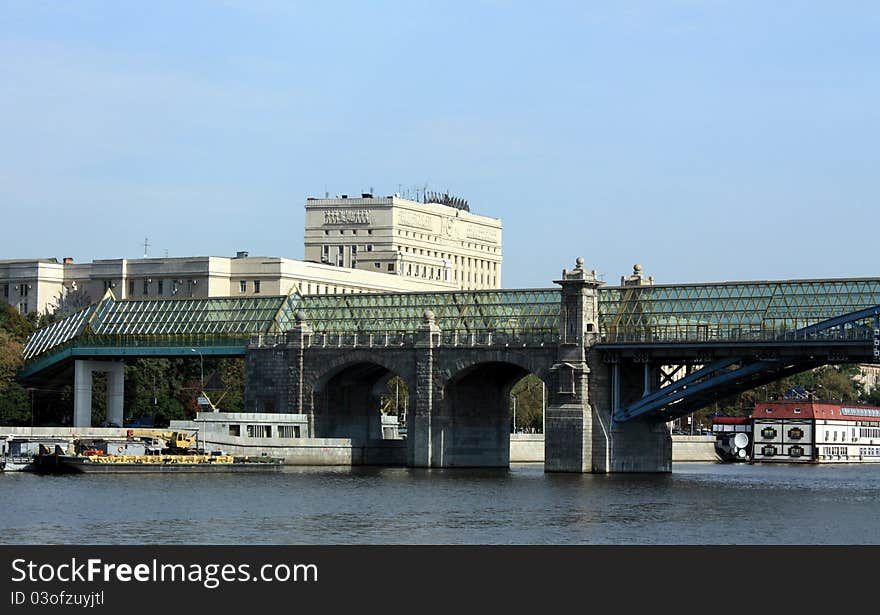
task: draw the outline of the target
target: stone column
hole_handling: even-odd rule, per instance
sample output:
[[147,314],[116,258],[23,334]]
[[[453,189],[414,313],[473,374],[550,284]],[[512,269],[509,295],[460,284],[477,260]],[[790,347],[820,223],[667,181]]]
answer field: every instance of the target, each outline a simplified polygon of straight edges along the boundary
[[435,314],[430,310],[426,310],[423,317],[423,322],[416,335],[414,347],[416,365],[414,386],[410,393],[410,408],[407,424],[407,447],[408,465],[412,467],[430,467],[434,464],[432,424],[434,414],[435,394],[435,379],[434,350],[439,344],[441,331],[436,322]]
[[120,362],[114,362],[110,363],[103,363],[99,371],[107,371],[107,422],[122,427],[124,426],[124,363]]
[[73,427],[91,427],[92,379],[92,371],[90,361],[82,360],[75,360],[74,365],[74,408]]
[[314,409],[311,398],[311,392],[304,391],[304,360],[305,350],[311,345],[312,330],[306,321],[306,313],[302,310],[298,310],[295,315],[295,326],[286,334],[287,346],[292,351],[288,361],[288,396],[294,407],[285,411],[308,414],[308,437],[315,437],[315,424]]
[[82,360],[75,360],[74,365],[74,427],[90,427],[92,419],[92,389],[94,372],[107,372],[107,422],[123,426],[124,416],[124,362]]
[[560,340],[557,362],[551,369],[545,424],[545,472],[594,472],[608,454],[610,426],[600,416],[595,414],[590,404],[590,368],[587,361],[587,346],[594,344],[597,336],[597,289],[601,284],[594,271],[584,270],[584,260],[578,257],[574,271],[563,270],[562,279],[555,282],[562,285],[560,311]]
[[[624,422],[612,424],[612,450],[608,472],[671,472],[671,434],[667,423],[651,419],[636,419]],[[618,380],[615,396],[619,404],[622,398],[630,402],[655,390],[659,383],[657,374],[650,364],[650,357],[647,353],[635,362],[626,366],[630,371],[641,370],[641,385],[637,384],[638,378],[632,377],[628,386]],[[653,286],[655,278],[644,276],[641,264],[634,264],[632,276],[621,278],[621,286],[630,287],[640,287]],[[651,340],[651,331],[645,330],[643,334],[645,343]],[[622,378],[623,365],[614,364],[617,368],[618,376]],[[611,413],[615,409],[613,403]]]

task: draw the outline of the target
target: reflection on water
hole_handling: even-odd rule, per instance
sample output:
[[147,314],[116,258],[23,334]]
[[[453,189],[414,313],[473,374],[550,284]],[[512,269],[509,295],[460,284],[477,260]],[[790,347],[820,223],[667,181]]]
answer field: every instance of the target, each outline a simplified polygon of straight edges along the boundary
[[588,475],[544,474],[542,465],[522,464],[507,470],[427,470],[396,468],[286,468],[283,473],[271,475],[127,475],[38,476],[20,473],[0,474],[0,495],[4,504],[0,522],[0,543],[67,543],[315,544],[390,543],[549,544],[588,543],[625,544],[814,544],[819,543],[880,544],[880,465],[786,466],[727,464],[675,464],[672,475]]

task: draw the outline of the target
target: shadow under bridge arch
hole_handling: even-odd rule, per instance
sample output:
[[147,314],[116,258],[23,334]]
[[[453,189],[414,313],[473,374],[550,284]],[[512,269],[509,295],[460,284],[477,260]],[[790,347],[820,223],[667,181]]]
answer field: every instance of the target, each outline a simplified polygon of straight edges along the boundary
[[356,360],[339,366],[333,366],[321,375],[312,386],[312,393],[314,420],[314,436],[318,438],[350,438],[354,444],[363,444],[370,441],[403,439],[401,428],[405,423],[405,415],[409,405],[409,389],[407,379],[381,364],[367,360]]
[[[502,361],[492,361],[474,364],[452,375],[444,384],[442,400],[432,420],[432,465],[443,467],[510,467],[510,435],[514,424],[512,413],[516,396],[511,394],[515,386],[520,391],[525,391],[530,383],[539,405],[539,412],[543,412],[543,392],[544,374],[532,372],[524,366]],[[515,420],[521,429],[525,423],[522,415]],[[536,420],[539,426],[542,418],[539,414]],[[522,382],[528,378],[533,382]]]

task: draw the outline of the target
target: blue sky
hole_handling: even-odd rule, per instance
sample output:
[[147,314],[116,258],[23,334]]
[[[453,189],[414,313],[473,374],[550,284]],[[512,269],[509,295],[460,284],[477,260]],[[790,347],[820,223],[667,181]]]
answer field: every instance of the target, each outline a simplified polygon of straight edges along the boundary
[[3,225],[0,258],[72,256],[78,260],[142,256],[143,238],[149,236],[152,256],[231,255],[235,252],[302,258],[304,198],[374,189],[379,195],[426,184],[467,197],[474,212],[502,218],[504,225],[504,286],[546,286],[579,255],[613,283],[637,261],[660,282],[879,275],[876,253],[880,128],[880,13],[877,3],[686,1],[648,2],[292,2],[245,0],[221,2],[0,2],[0,203]]

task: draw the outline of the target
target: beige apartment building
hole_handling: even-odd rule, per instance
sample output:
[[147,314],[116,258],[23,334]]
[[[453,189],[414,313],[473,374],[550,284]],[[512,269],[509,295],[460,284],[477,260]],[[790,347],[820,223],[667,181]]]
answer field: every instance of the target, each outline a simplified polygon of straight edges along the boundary
[[64,287],[64,264],[53,259],[20,259],[0,260],[0,299],[12,305],[22,314],[28,314],[33,312],[42,313],[52,311],[54,303]]
[[363,192],[358,198],[342,195],[338,198],[307,198],[306,203],[305,236],[305,260],[346,268],[397,275],[401,279],[439,284],[451,289],[500,289],[502,277],[502,220],[471,213],[463,200],[443,195],[427,195],[423,203],[396,196],[378,197]]
[[69,259],[0,260],[0,297],[24,314],[35,312],[42,313],[54,311],[62,294],[79,289],[93,301],[100,299],[109,288],[120,299],[159,299],[237,296],[280,295],[296,290],[302,294],[362,293],[449,290],[450,286],[437,280],[404,277],[382,273],[276,257],[249,256],[245,251],[234,257],[198,257],[95,260],[89,263],[76,263]]

